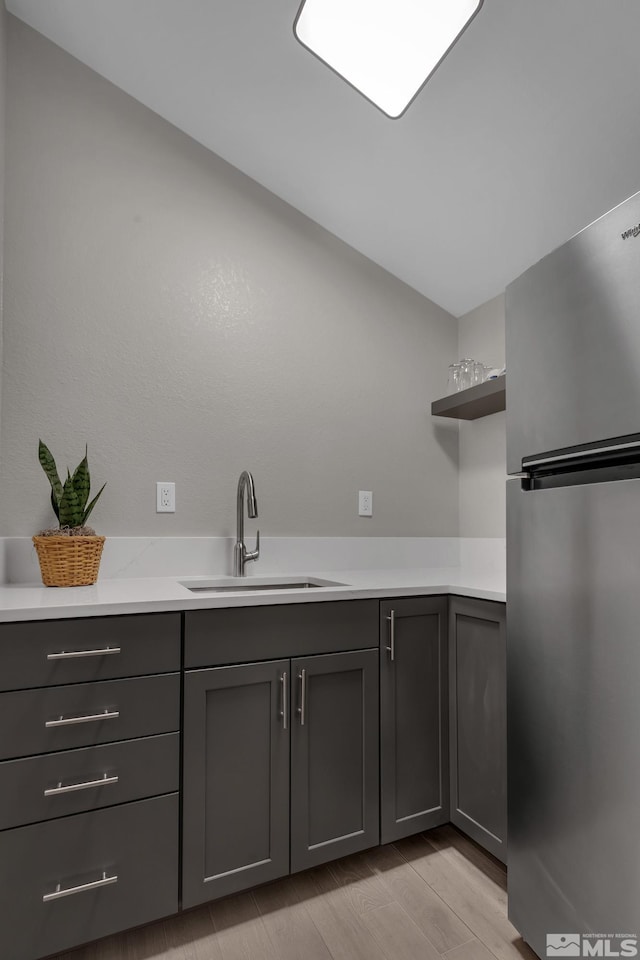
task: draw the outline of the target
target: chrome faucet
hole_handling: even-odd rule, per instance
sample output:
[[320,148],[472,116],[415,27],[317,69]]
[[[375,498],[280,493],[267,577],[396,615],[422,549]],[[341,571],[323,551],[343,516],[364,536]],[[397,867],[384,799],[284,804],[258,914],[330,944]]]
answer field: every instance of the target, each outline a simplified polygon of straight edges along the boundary
[[256,518],[258,514],[254,482],[251,472],[243,471],[240,476],[237,491],[237,534],[234,549],[234,576],[245,576],[245,566],[247,562],[258,560],[260,552],[260,534],[257,530],[256,547],[253,552],[248,552],[244,540],[244,493],[246,488],[247,496],[247,511],[249,518]]

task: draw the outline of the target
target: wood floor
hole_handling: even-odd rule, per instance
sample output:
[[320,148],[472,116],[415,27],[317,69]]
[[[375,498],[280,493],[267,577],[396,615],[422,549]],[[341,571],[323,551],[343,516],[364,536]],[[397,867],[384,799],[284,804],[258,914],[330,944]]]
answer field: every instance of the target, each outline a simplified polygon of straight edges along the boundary
[[299,960],[516,960],[537,960],[506,918],[506,870],[450,825],[348,858],[203,907],[183,915],[64,954],[56,960]]

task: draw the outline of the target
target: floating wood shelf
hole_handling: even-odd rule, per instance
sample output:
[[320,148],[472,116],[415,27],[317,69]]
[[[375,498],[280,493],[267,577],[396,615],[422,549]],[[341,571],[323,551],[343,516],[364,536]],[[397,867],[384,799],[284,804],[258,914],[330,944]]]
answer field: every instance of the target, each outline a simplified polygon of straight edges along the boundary
[[506,375],[499,377],[460,391],[431,403],[431,415],[444,417],[468,420],[474,420],[506,409]]

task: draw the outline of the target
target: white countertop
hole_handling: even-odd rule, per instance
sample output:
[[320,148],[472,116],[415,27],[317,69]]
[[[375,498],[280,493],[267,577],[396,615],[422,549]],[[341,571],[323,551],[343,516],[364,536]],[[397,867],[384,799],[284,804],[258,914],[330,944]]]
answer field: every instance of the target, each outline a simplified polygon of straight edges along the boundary
[[[504,575],[493,570],[482,570],[475,565],[467,570],[464,566],[362,570],[293,571],[289,579],[298,580],[310,577],[340,582],[345,585],[316,589],[252,591],[227,594],[194,594],[179,583],[180,579],[194,579],[186,575],[182,577],[158,577],[100,580],[93,586],[69,588],[49,588],[31,583],[0,586],[0,622],[36,620],[248,606],[423,595],[452,594],[504,602],[506,598]],[[278,573],[278,579],[287,575]]]

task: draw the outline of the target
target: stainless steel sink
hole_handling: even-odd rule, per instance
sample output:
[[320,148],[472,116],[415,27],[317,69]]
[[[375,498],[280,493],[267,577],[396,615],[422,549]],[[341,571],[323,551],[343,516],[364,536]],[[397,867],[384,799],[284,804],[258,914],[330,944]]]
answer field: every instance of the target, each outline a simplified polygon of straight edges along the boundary
[[203,594],[232,593],[264,591],[277,591],[325,588],[347,586],[343,583],[307,577],[301,577],[297,579],[285,578],[225,577],[216,579],[200,578],[195,578],[178,582],[191,592]]

